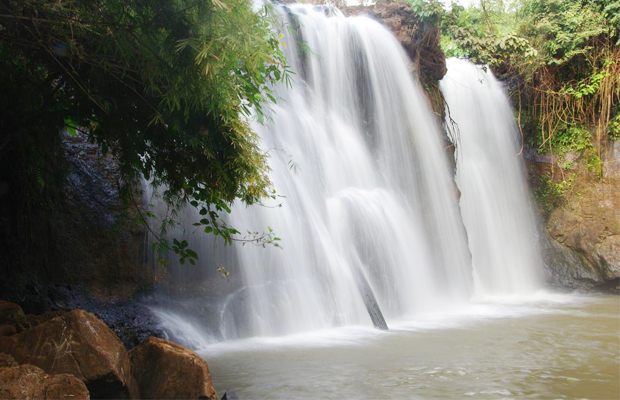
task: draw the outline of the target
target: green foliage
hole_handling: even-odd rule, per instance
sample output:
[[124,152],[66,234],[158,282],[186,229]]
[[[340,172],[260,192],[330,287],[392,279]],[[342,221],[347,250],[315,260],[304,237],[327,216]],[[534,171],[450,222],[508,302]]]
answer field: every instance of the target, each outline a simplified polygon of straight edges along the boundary
[[559,131],[552,139],[552,147],[555,153],[561,156],[568,152],[575,152],[577,153],[592,148],[592,136],[590,132],[587,128],[579,126],[571,126]]
[[521,37],[517,34],[518,25],[507,11],[507,5],[502,1],[487,1],[480,2],[480,7],[472,6],[466,9],[459,5],[453,3],[449,12],[444,16],[442,27],[444,35],[441,46],[448,57],[455,56],[461,57],[467,56],[478,62],[494,65],[505,58],[518,57],[522,59],[529,59],[535,56],[537,52],[530,44],[528,39]]
[[540,178],[535,188],[534,194],[538,204],[540,204],[543,212],[543,216],[546,220],[552,211],[562,204],[565,192],[569,189],[572,183],[570,179],[567,181],[562,181],[557,184],[554,183],[552,175],[550,174]]
[[[611,76],[610,72],[605,68],[608,66],[604,66],[604,70],[595,72],[592,76],[581,80],[574,86],[566,86],[561,89],[564,93],[568,94],[580,99],[585,96],[595,95],[600,89],[601,81]],[[606,62],[610,63],[613,61],[609,60]]]
[[[269,6],[255,14],[249,0],[155,0],[146,2],[138,0],[5,0],[0,14],[1,117],[0,155],[12,147],[43,154],[50,151],[50,143],[57,142],[62,128],[74,135],[78,129],[119,160],[124,181],[130,184],[142,175],[165,188],[164,198],[173,208],[189,202],[207,213],[201,224],[222,236],[228,244],[238,232],[220,221],[219,212],[230,212],[230,204],[237,198],[250,205],[272,195],[265,156],[258,147],[257,138],[246,121],[255,113],[261,118],[263,106],[276,100],[268,87],[270,83],[289,79],[278,35],[269,27]],[[171,248],[190,261],[194,255],[178,242]]]
[[595,154],[591,155],[588,159],[587,166],[588,171],[590,171],[594,173],[597,178],[601,178],[603,175],[603,164],[600,156]]
[[550,64],[563,64],[575,57],[588,51],[590,40],[604,34],[613,34],[611,28],[607,23],[604,15],[595,1],[585,2],[570,0],[523,0],[516,16],[523,21],[520,27],[521,33],[534,40],[534,44],[540,51],[540,57],[538,61]]
[[405,0],[411,7],[413,12],[419,17],[421,21],[439,25],[444,14],[443,4],[438,0]]
[[516,0],[506,4],[500,0],[481,0],[479,4],[466,8],[455,6],[442,18],[442,46],[448,56],[469,56],[473,61],[488,64],[497,75],[509,82],[513,98],[519,105],[518,118],[527,143],[538,148],[540,152],[550,152],[562,156],[567,152],[577,153],[588,160],[589,169],[599,175],[601,151],[607,139],[617,137],[617,126],[614,110],[620,99],[620,73],[619,22],[620,1],[588,0],[584,1],[566,0]]

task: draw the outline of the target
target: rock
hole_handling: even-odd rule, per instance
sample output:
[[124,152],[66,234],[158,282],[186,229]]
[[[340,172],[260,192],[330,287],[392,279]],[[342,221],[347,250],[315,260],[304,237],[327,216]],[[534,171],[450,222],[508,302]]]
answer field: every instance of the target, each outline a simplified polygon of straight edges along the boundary
[[600,284],[620,278],[620,212],[620,190],[620,178],[604,178],[587,180],[585,176],[580,176],[572,185],[571,191],[565,195],[566,200],[562,206],[551,213],[547,226],[547,230],[552,238],[563,245],[578,253],[592,271],[596,272],[600,277]]
[[605,156],[605,160],[604,176],[607,178],[620,178],[620,139],[610,143],[606,147]]
[[25,316],[25,315],[21,307],[17,304],[9,302],[4,301],[0,301],[0,325],[11,325],[15,326],[19,320]]
[[17,333],[15,326],[11,325],[0,325],[0,337],[3,336],[11,336]]
[[91,399],[85,384],[74,376],[66,374],[56,375],[48,375],[41,369],[32,365],[23,365],[7,368],[0,368],[0,399],[47,399],[52,400],[62,399],[85,400]]
[[19,364],[31,364],[41,368],[47,373],[52,374],[68,373],[74,375],[85,383],[93,398],[138,398],[137,387],[130,372],[130,363],[128,355],[123,345],[115,334],[100,320],[90,313],[80,310],[74,310],[43,322],[19,334],[9,337],[0,337],[0,352],[11,354]]
[[11,355],[3,353],[0,353],[0,368],[4,368],[17,366],[19,365]]
[[569,154],[564,156],[573,161],[574,166],[571,171],[576,172],[568,179],[566,171],[559,167],[565,162],[556,155],[538,154],[537,149],[525,148],[525,159],[530,173],[531,183],[534,188],[539,187],[548,180],[549,174],[554,173],[553,184],[557,184],[563,179],[570,180],[569,186],[552,210],[541,210],[541,215],[545,220],[545,228],[541,230],[541,248],[549,280],[552,285],[572,289],[612,290],[620,278],[620,199],[618,195],[620,186],[620,176],[616,176],[614,168],[619,159],[614,144],[613,151],[609,150],[604,154],[604,176],[597,176],[587,169],[588,160],[584,154]]
[[67,311],[49,311],[39,315],[28,314],[19,321],[16,327],[17,333],[21,333],[51,319],[61,316],[67,313]]
[[585,258],[573,250],[555,241],[548,234],[543,233],[540,240],[541,246],[541,253],[545,267],[547,278],[547,283],[554,287],[572,289],[581,289],[590,290],[596,288],[604,281],[596,269],[589,265]]
[[129,351],[132,371],[137,381],[142,398],[147,399],[217,399],[217,394],[212,384],[208,364],[197,354],[191,350],[166,340],[151,337],[146,342]]

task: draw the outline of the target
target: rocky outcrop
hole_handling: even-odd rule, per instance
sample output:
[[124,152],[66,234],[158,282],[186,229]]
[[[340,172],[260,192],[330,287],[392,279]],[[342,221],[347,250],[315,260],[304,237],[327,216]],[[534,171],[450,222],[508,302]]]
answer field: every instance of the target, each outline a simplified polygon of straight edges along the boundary
[[85,383],[93,398],[138,398],[137,386],[131,374],[129,357],[123,345],[116,335],[100,320],[90,313],[80,310],[68,312],[39,324],[19,334],[9,337],[0,338],[0,351],[12,355],[19,364],[31,364],[43,369],[48,374],[72,374]]
[[[128,353],[116,335],[100,320],[92,314],[82,310],[50,312],[39,315],[24,315],[19,305],[3,302],[0,309],[5,311],[0,317],[13,316],[11,328],[19,327],[20,333],[7,337],[0,337],[0,399],[59,399],[63,398],[82,399],[124,399],[131,398],[162,399],[217,399],[207,363],[191,350],[165,340],[152,337]],[[227,398],[236,398],[231,391]]]
[[7,188],[0,196],[0,273],[3,278],[0,282],[0,291],[6,294],[3,298],[18,300],[21,288],[30,281],[41,284],[82,285],[88,287],[92,295],[102,299],[123,300],[132,296],[135,291],[150,287],[153,282],[151,270],[146,263],[146,227],[137,222],[136,209],[126,196],[117,160],[109,155],[102,154],[98,144],[90,142],[85,134],[77,132],[74,136],[64,133],[55,156],[57,164],[48,167],[63,172],[55,181],[48,181],[42,189],[34,190],[19,176],[0,176],[0,184],[5,179]]
[[552,286],[561,289],[582,289],[589,290],[600,286],[604,281],[599,272],[595,269],[582,258],[579,253],[559,243],[552,238],[545,232],[542,232],[540,241],[543,260],[547,277],[547,282]]
[[85,384],[74,376],[66,374],[52,375],[46,374],[42,369],[32,365],[22,365],[5,368],[0,368],[0,399],[31,400],[31,399],[44,400],[55,400],[62,399],[85,400],[91,399]]
[[212,384],[208,364],[193,351],[166,340],[151,337],[145,342],[130,351],[131,363],[131,368],[138,384],[143,399],[217,399],[217,394]]
[[596,275],[598,284],[617,280],[620,276],[620,179],[614,178],[602,178],[586,181],[574,181],[570,192],[565,195],[566,201],[562,206],[552,212],[546,226],[550,236],[564,247],[576,253],[581,260],[582,269],[584,273]]
[[573,160],[575,166],[568,170],[558,167],[561,160],[549,155],[543,157],[529,150],[526,155],[534,184],[542,176],[547,176],[553,168],[556,183],[562,180],[562,176],[571,176],[570,183],[564,193],[559,204],[546,215],[541,243],[549,281],[552,285],[572,289],[585,289],[610,288],[616,291],[620,274],[620,176],[614,168],[618,163],[617,155],[612,151],[608,151],[603,176],[596,176],[593,172],[589,172],[578,155],[569,155]]

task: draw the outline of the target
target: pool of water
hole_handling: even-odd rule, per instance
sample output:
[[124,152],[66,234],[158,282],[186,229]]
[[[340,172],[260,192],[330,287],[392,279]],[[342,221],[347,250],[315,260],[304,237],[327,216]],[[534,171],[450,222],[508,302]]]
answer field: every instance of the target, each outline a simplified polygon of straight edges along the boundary
[[480,300],[448,314],[419,315],[407,320],[391,322],[390,331],[384,332],[363,326],[339,328],[286,337],[258,338],[213,344],[200,349],[199,353],[208,361],[216,389],[220,392],[232,388],[241,398],[298,399],[308,398],[369,399],[390,398],[427,399],[458,398],[493,399],[508,398],[573,399],[620,399],[620,296],[551,295],[542,294],[532,299],[492,299]]

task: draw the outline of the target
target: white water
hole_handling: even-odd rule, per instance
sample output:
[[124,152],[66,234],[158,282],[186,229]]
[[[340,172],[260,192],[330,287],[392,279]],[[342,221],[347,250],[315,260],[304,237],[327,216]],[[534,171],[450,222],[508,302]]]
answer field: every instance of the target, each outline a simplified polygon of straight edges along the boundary
[[[215,238],[192,232],[197,215],[191,208],[184,211],[181,225],[170,236],[187,238],[200,257],[200,267],[180,266],[174,254],[169,258],[175,283],[201,282],[206,295],[163,301],[153,310],[174,340],[197,349],[208,360],[217,390],[234,389],[242,398],[618,398],[618,301],[608,296],[561,295],[538,291],[540,267],[521,161],[516,157],[519,147],[507,99],[493,77],[466,63],[451,60],[442,88],[460,128],[458,184],[475,267],[474,289],[470,256],[446,158],[435,122],[408,69],[408,63],[396,40],[378,24],[366,19],[328,18],[306,6],[292,6],[310,53],[301,53],[291,32],[284,28],[287,55],[296,74],[293,89],[276,88],[282,99],[274,109],[273,120],[266,126],[254,125],[271,157],[272,177],[284,207],[234,207],[232,226],[261,231],[269,224],[283,240],[284,250],[236,246],[224,249]],[[358,267],[364,271],[390,326],[390,332],[373,329],[352,275]],[[220,264],[231,271],[230,282],[219,277],[215,271]]]
[[[370,322],[355,284],[354,269],[361,268],[369,281],[385,317],[389,320],[467,300],[471,292],[469,254],[438,129],[419,88],[414,84],[406,57],[399,43],[383,26],[367,18],[328,17],[309,6],[293,5],[289,14],[283,11],[282,20],[300,32],[284,28],[287,58],[296,74],[292,90],[280,86],[276,91],[282,99],[274,109],[273,121],[265,126],[254,125],[271,157],[272,179],[279,194],[286,196],[282,208],[272,209],[256,207],[244,210],[239,207],[233,211],[232,226],[251,226],[258,231],[269,224],[283,240],[284,250],[246,247],[237,252],[245,283],[251,286],[248,319],[253,334],[263,336],[305,331],[337,325],[366,324]],[[297,168],[289,168],[291,159]]]
[[521,296],[531,294],[542,287],[542,263],[538,248],[538,237],[527,184],[523,158],[520,154],[521,138],[505,91],[492,73],[465,60],[448,59],[448,72],[441,82],[441,89],[448,105],[449,114],[458,127],[455,143],[457,150],[457,168],[456,181],[461,193],[460,205],[463,220],[467,230],[474,271],[476,296]]
[[[234,206],[229,223],[239,228],[263,232],[269,225],[282,240],[283,249],[236,245],[233,250],[214,248],[212,238],[192,239],[189,245],[200,253],[201,268],[213,270],[222,264],[241,278],[240,286],[220,304],[219,334],[225,339],[247,336],[273,336],[346,325],[372,325],[355,282],[355,270],[362,270],[388,323],[418,314],[444,310],[467,302],[473,290],[470,258],[455,191],[437,123],[417,84],[413,81],[410,63],[397,40],[382,25],[366,17],[346,18],[337,12],[331,17],[306,5],[292,5],[287,10],[281,7],[281,21],[292,28],[282,27],[287,58],[295,75],[292,89],[282,86],[274,89],[281,98],[266,125],[253,124],[270,156],[271,178],[279,195],[282,208]],[[185,232],[190,232],[193,219],[190,214],[185,222]]]

